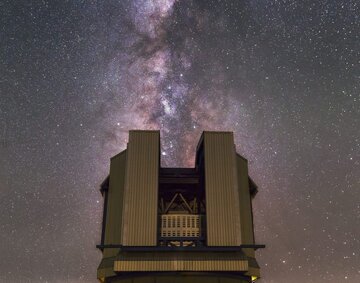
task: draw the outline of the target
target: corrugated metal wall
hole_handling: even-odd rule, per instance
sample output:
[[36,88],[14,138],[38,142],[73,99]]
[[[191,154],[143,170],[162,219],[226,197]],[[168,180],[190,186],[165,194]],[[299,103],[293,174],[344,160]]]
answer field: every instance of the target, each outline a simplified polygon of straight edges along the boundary
[[[121,244],[121,227],[123,204],[124,185],[125,179],[126,154],[126,150],[111,158],[110,167],[110,175],[109,184],[108,197],[105,232],[104,244]],[[105,258],[117,255],[119,249],[105,249],[103,256]]]
[[243,254],[237,253],[230,254],[220,253],[213,254],[209,253],[205,253],[197,255],[195,254],[173,253],[142,253],[138,254],[125,254],[119,255],[118,260],[115,261],[114,270],[119,272],[130,271],[248,271],[248,262],[246,258]]
[[[253,233],[253,227],[251,211],[251,200],[249,188],[249,184],[248,169],[247,160],[237,154],[237,160],[238,182],[239,201],[240,207],[241,230],[242,240],[242,244],[254,244]],[[245,249],[245,251],[249,256],[254,257],[254,249]]]
[[[158,196],[160,157],[160,133],[156,131],[130,131],[128,148],[111,159],[106,221],[104,239],[104,244],[122,244],[126,246],[157,246]],[[236,153],[232,132],[204,132],[202,139],[203,147],[199,151],[204,153],[199,155],[200,160],[204,160],[204,165],[205,181],[207,245],[212,246],[235,246],[254,243],[247,161]],[[254,257],[254,249],[244,249],[244,253],[207,252],[203,253],[130,253],[126,252],[118,254],[119,249],[104,249],[103,260],[98,269],[98,278],[115,278],[115,271],[183,271],[185,275],[189,272],[225,271],[229,272],[245,270],[245,274],[259,276],[259,268]]]
[[157,224],[158,194],[159,162],[160,156],[159,152],[160,146],[160,135],[159,131],[130,131],[129,136],[129,141],[127,151],[127,164],[125,184],[123,222],[122,241],[123,245],[134,246],[155,246],[157,243]]
[[205,185],[207,228],[207,244],[210,246],[237,246],[241,244],[238,188],[236,164],[236,155],[233,134],[230,132],[203,132],[205,171]]

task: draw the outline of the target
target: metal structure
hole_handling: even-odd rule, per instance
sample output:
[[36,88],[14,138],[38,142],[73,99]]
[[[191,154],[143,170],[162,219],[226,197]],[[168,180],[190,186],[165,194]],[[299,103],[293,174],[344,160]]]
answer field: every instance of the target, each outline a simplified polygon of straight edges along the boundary
[[247,160],[236,153],[232,132],[203,132],[197,148],[195,168],[160,168],[160,131],[130,131],[127,149],[111,158],[110,174],[101,185],[101,192],[104,198],[104,206],[101,242],[97,247],[102,251],[103,257],[97,271],[97,276],[100,282],[146,283],[185,282],[229,283],[252,282],[260,276],[259,267],[255,258],[255,250],[265,246],[255,244],[251,201],[257,192],[257,187],[248,175]]

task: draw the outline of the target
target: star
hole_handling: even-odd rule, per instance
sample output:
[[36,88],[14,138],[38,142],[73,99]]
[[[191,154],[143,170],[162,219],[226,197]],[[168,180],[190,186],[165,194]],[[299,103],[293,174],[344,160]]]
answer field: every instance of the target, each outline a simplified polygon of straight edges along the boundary
[[248,160],[250,176],[258,186],[259,193],[252,202],[256,242],[268,244],[266,249],[255,251],[261,270],[261,282],[360,282],[359,260],[359,205],[360,147],[359,128],[360,120],[358,59],[360,55],[358,36],[360,25],[355,1],[309,1],[163,0],[95,1],[1,1],[0,98],[0,238],[5,245],[1,245],[0,282],[97,282],[95,272],[101,256],[94,246],[100,242],[103,201],[98,187],[109,173],[109,159],[126,148],[129,129],[161,130],[161,167],[193,167],[196,144],[203,130],[233,131],[236,150]]

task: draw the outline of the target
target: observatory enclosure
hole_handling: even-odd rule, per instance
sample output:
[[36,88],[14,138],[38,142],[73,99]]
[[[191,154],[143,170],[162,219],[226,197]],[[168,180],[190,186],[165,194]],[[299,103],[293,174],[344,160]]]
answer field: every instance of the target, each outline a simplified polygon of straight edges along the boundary
[[101,243],[97,247],[104,253],[97,271],[97,277],[102,282],[146,283],[185,282],[208,282],[212,283],[251,282],[259,277],[259,267],[255,258],[255,250],[265,246],[255,244],[251,201],[257,192],[257,187],[248,175],[247,160],[236,153],[232,132],[203,132],[196,151],[195,168],[160,168],[160,131],[130,131],[127,149],[111,158],[110,173],[101,186],[101,192],[104,198],[104,206]]

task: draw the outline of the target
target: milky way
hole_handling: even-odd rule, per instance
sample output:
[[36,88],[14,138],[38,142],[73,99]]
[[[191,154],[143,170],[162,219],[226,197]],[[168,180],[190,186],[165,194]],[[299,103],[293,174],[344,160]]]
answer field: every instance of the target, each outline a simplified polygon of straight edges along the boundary
[[96,282],[96,268],[102,256],[95,246],[100,240],[102,201],[99,186],[108,173],[110,158],[125,148],[129,129],[160,129],[162,143],[161,166],[193,166],[196,144],[203,130],[228,130],[234,132],[237,151],[249,160],[250,174],[260,189],[254,201],[255,234],[257,243],[266,245],[267,249],[256,251],[264,282],[360,282],[360,94],[359,5],[357,1],[204,0],[42,1],[3,1],[0,7],[0,282]]
[[[110,132],[115,135],[111,141],[114,147],[118,147],[119,141],[126,139],[127,129],[161,129],[163,141],[163,165],[172,165],[193,166],[196,141],[203,130],[232,130],[247,121],[246,111],[237,96],[239,90],[236,86],[226,85],[233,83],[234,79],[229,78],[231,71],[226,61],[241,61],[242,52],[235,55],[235,51],[224,45],[222,38],[229,38],[233,36],[231,29],[227,30],[228,27],[237,28],[228,15],[230,7],[226,7],[220,14],[210,15],[211,5],[193,2],[183,3],[172,1],[134,1],[128,5],[125,5],[129,13],[119,20],[124,28],[123,32],[128,36],[120,44],[122,48],[117,45],[113,51],[116,55],[109,63],[106,82],[113,93],[120,97],[117,105],[111,97],[109,104],[124,111],[113,110],[109,113],[115,124],[121,127],[121,132],[110,128]],[[207,36],[212,32],[218,37],[211,45],[210,50],[203,36]],[[245,38],[235,39],[238,48],[244,43]],[[240,64],[232,68],[244,68]]]

